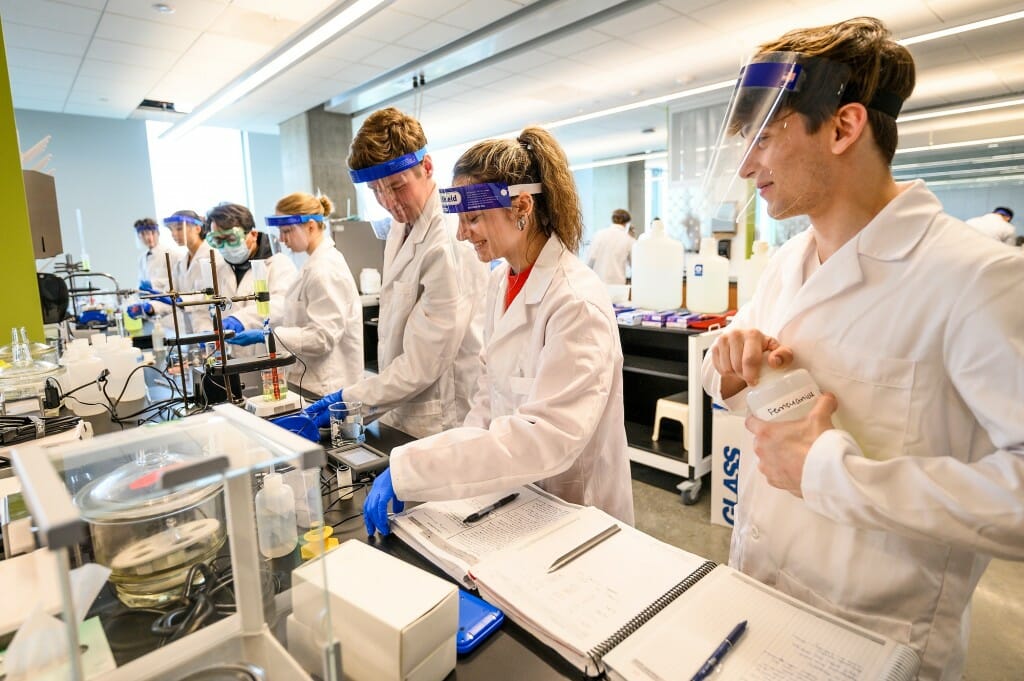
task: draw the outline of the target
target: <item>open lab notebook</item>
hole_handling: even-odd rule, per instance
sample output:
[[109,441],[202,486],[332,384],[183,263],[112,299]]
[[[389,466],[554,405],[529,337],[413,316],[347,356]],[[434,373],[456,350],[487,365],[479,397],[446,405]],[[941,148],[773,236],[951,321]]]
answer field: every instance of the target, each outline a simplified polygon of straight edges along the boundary
[[[472,540],[475,550],[458,555],[445,569],[458,579],[468,574],[484,598],[503,609],[510,618],[591,677],[606,671],[610,678],[628,681],[688,681],[737,622],[748,620],[748,630],[716,674],[716,681],[773,681],[777,679],[868,681],[908,681],[916,676],[919,663],[916,654],[907,647],[822,612],[782,594],[738,572],[659,541],[618,521],[596,508],[571,506],[530,487],[516,500],[526,507],[545,508],[542,522],[531,514],[522,531],[495,528],[493,541]],[[556,558],[615,523],[622,530],[550,575],[547,569]],[[437,534],[414,547],[438,564],[439,546],[451,557],[453,548]],[[450,502],[423,505],[395,520],[396,535],[421,508],[424,514],[442,514]],[[451,515],[457,521],[501,495],[474,500]],[[448,525],[434,528],[458,539],[460,533]],[[463,548],[467,540],[455,540]]]

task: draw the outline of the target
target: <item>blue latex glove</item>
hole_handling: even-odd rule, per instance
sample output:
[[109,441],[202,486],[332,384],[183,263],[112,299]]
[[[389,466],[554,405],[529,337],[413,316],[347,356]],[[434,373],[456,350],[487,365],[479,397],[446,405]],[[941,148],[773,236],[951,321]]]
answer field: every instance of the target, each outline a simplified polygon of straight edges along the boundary
[[136,303],[129,305],[126,311],[129,317],[133,319],[137,319],[144,316],[148,316],[152,315],[154,311],[152,305],[148,302],[144,302],[142,303]]
[[372,537],[376,531],[383,535],[389,535],[388,512],[388,506],[390,502],[395,513],[401,512],[404,508],[404,503],[398,499],[393,488],[390,473],[390,467],[380,474],[376,479],[364,503],[363,509],[364,521],[368,536]]
[[263,329],[248,329],[236,334],[232,338],[228,338],[226,342],[234,345],[247,346],[265,342],[265,335]]
[[328,428],[330,425],[330,417],[328,409],[329,406],[343,401],[342,390],[340,390],[324,397],[305,408],[304,413],[308,416],[313,419],[317,426],[321,428]]
[[141,280],[139,284],[139,290],[149,293],[158,293],[153,288],[152,283],[148,280]]
[[270,422],[289,431],[297,434],[315,443],[319,443],[319,431],[314,422],[307,416],[300,413],[270,419]]
[[222,323],[224,331],[233,331],[238,334],[245,330],[244,324],[234,316],[230,316],[223,319]]

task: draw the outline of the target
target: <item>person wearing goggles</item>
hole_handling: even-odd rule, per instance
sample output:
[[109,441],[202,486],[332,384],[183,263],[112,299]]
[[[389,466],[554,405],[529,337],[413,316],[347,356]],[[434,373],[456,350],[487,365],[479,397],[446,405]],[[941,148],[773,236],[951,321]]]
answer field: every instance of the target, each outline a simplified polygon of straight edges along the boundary
[[774,218],[808,215],[812,226],[785,243],[770,261],[754,295],[704,357],[703,385],[717,402],[743,414],[747,387],[757,385],[763,366],[806,368],[825,392],[807,417],[789,422],[747,418],[757,465],[744,465],[729,563],[769,585],[914,648],[921,658],[920,680],[949,681],[963,677],[971,595],[991,556],[1024,560],[1024,307],[1020,303],[1020,256],[950,217],[922,180],[895,183],[890,166],[897,144],[896,117],[915,85],[914,60],[878,19],[859,18],[828,26],[793,31],[763,46],[739,76],[720,148],[740,148],[737,186],[753,185]]
[[440,192],[445,210],[459,215],[459,238],[472,243],[482,263],[501,258],[506,262],[494,270],[486,299],[484,369],[465,425],[391,450],[390,468],[376,480],[363,508],[368,533],[388,533],[388,506],[400,509],[405,501],[445,500],[498,492],[531,482],[568,501],[597,507],[632,525],[634,515],[622,396],[622,354],[616,321],[605,285],[576,255],[583,231],[579,200],[565,153],[547,130],[527,127],[516,140],[490,140],[476,144],[461,156],[454,168],[454,186]]
[[[293,193],[278,201],[275,208],[276,215],[266,219],[268,226],[279,229],[281,241],[292,251],[309,255],[283,299],[272,305],[271,326],[278,339],[304,362],[306,367],[302,388],[323,395],[339,385],[354,385],[363,375],[363,318],[361,301],[354,278],[342,253],[336,247],[324,220],[333,212],[333,203],[325,196],[316,197],[306,193]],[[244,331],[242,336],[263,333],[260,331]],[[241,343],[246,339],[237,337],[228,342]],[[290,378],[297,377],[297,370],[290,373]]]
[[[288,290],[296,276],[296,268],[290,257],[282,253],[274,253],[270,237],[265,233],[256,230],[252,213],[244,206],[232,203],[222,203],[208,210],[209,231],[206,237],[207,243],[218,251],[227,264],[225,268],[230,274],[227,287],[221,286],[221,296],[245,296],[253,294],[255,289],[252,261],[261,260],[266,262],[267,279],[271,308],[282,303]],[[264,320],[258,312],[255,299],[240,303],[233,303],[228,316],[223,317],[224,330],[240,334],[247,329],[263,330]],[[260,351],[256,348],[235,348],[239,355],[255,355]]]
[[418,438],[460,425],[470,407],[470,398],[479,375],[482,320],[480,294],[486,286],[487,267],[476,260],[471,249],[455,239],[455,226],[446,221],[433,177],[432,159],[425,151],[427,140],[419,121],[394,108],[387,108],[369,115],[352,142],[348,162],[353,182],[367,184],[378,201],[393,217],[386,238],[382,278],[378,332],[378,374],[345,386],[305,409],[322,426],[328,422],[327,405],[345,400],[361,402],[369,419],[381,417],[383,422]]

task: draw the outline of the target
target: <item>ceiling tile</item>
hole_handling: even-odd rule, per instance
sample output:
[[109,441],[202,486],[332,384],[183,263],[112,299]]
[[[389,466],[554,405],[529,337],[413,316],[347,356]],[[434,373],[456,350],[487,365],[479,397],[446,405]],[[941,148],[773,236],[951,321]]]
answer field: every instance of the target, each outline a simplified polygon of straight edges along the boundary
[[97,38],[90,45],[87,58],[110,62],[134,65],[146,68],[166,71],[176,63],[182,52],[136,45]]
[[457,8],[467,4],[469,0],[397,0],[393,6],[394,9],[410,14],[430,19],[436,19],[450,13]]
[[121,64],[91,59],[86,59],[82,63],[78,78],[93,78],[114,80],[135,85],[143,84],[147,89],[157,83],[165,73],[161,70],[126,64]]
[[110,118],[126,118],[133,111],[135,107],[119,107],[111,106],[101,103],[93,104],[81,103],[72,104],[68,103],[65,107],[63,111],[68,114],[81,115]]
[[377,52],[387,44],[379,40],[345,34],[322,47],[317,53],[334,58],[351,62],[360,62],[364,56]]
[[97,28],[95,37],[145,46],[160,46],[174,50],[181,50],[192,44],[200,35],[199,31],[177,27],[153,21],[146,21],[113,14],[104,14]]
[[229,7],[227,0],[167,0],[167,3],[174,7],[174,13],[161,13],[153,8],[154,3],[149,0],[108,0],[105,12],[168,25],[203,31]]
[[204,33],[194,42],[178,63],[179,67],[195,70],[208,67],[221,72],[228,71],[239,73],[269,52],[272,47],[262,43],[251,42],[238,38]]
[[660,4],[682,14],[688,14],[712,5],[716,4],[722,0],[661,0]]
[[400,40],[400,44],[404,46],[425,51],[431,51],[458,40],[466,34],[465,30],[437,22],[430,22],[412,31]]
[[687,17],[678,17],[646,29],[622,35],[622,41],[633,45],[660,50],[665,47],[689,43],[697,41],[706,41],[717,40],[718,33]]
[[15,99],[24,98],[57,99],[63,100],[70,87],[70,82],[63,88],[57,88],[53,83],[25,80],[11,81],[11,92]]
[[644,30],[679,18],[679,13],[660,4],[650,4],[639,8],[633,11],[617,16],[600,26],[605,30],[611,30],[615,36],[627,36],[632,33]]
[[39,111],[60,112],[63,110],[64,102],[64,98],[50,98],[20,97],[15,94],[13,104],[16,109],[22,109]]
[[399,42],[401,38],[422,27],[429,22],[421,17],[403,13],[391,8],[387,7],[350,29],[346,34],[372,39],[389,43]]
[[610,50],[616,50],[617,48],[613,41],[612,37],[605,33],[589,29],[572,33],[563,38],[545,43],[542,48],[546,52],[562,57],[570,57],[582,50],[593,48],[602,45],[607,45]]
[[81,60],[77,57],[49,52],[20,48],[8,48],[6,52],[8,64],[13,67],[38,69],[39,70],[74,74],[78,69]]
[[346,61],[325,56],[318,52],[284,71],[288,76],[315,79],[331,78],[348,65]]
[[280,0],[233,0],[233,5],[240,8],[286,19],[303,24],[319,14],[332,4],[335,0],[289,0],[285,3]]
[[92,34],[100,17],[100,11],[46,0],[1,0],[0,11],[5,26],[9,23],[24,24],[69,33],[84,35]]
[[211,33],[243,39],[248,42],[277,46],[301,28],[301,23],[281,17],[274,17],[238,7],[230,6],[208,28]]
[[382,73],[382,69],[361,64],[348,64],[332,76],[334,78],[347,81],[353,81],[362,84],[367,82],[378,76]]
[[91,36],[57,31],[39,27],[12,23],[5,20],[3,24],[5,46],[9,49],[13,47],[32,49],[80,57],[84,56]]
[[363,57],[360,61],[365,64],[387,71],[412,61],[422,56],[424,52],[403,47],[396,45],[389,45],[378,51]]
[[482,27],[511,14],[523,7],[507,0],[487,0],[483,2],[474,0],[442,16],[440,20],[444,23],[471,31]]
[[10,67],[8,71],[13,85],[18,84],[30,84],[60,92],[62,97],[73,83],[75,78],[75,73],[62,73],[15,67]]
[[491,67],[472,72],[460,77],[456,82],[475,88],[483,88],[499,86],[510,77],[513,77],[513,73],[505,68]]
[[57,0],[60,2],[71,5],[96,10],[102,10],[106,4],[108,0]]

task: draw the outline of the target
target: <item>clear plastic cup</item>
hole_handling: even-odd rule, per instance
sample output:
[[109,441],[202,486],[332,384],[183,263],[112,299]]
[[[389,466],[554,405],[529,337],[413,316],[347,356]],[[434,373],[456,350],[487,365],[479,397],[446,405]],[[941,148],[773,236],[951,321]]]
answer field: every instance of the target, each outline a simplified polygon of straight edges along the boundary
[[360,443],[365,440],[363,422],[362,403],[355,401],[347,401],[330,405],[328,409],[330,417],[332,446],[337,447],[350,444]]

